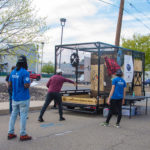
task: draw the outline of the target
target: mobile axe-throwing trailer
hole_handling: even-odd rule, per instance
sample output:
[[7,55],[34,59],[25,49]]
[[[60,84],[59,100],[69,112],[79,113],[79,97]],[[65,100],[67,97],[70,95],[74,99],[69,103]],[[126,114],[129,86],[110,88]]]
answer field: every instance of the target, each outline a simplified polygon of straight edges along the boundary
[[[63,95],[62,102],[63,100],[63,105],[72,110],[79,111],[87,111],[86,107],[90,109],[92,113],[97,112],[105,106],[107,98],[111,88],[111,83],[112,77],[115,73],[116,69],[118,66],[122,69],[124,73],[124,77],[128,80],[127,83],[127,92],[130,96],[134,93],[136,95],[145,95],[145,91],[143,83],[145,75],[145,70],[144,72],[145,64],[145,53],[137,51],[115,46],[101,42],[93,42],[89,43],[83,43],[71,44],[55,45],[55,72],[58,67],[59,54],[61,51],[61,57],[65,57],[67,60],[67,56],[74,69],[75,79],[78,84],[79,64],[81,58],[84,59],[83,55],[85,54],[89,56],[90,58],[90,87],[89,89],[79,89],[77,84],[76,90],[65,90],[61,92]],[[133,64],[128,63],[126,59],[132,59],[129,61]],[[84,70],[86,67],[84,65]]]

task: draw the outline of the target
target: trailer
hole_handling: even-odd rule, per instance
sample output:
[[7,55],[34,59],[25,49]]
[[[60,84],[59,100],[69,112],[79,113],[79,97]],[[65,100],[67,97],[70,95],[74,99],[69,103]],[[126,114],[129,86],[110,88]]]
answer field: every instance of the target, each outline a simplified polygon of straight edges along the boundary
[[100,109],[105,107],[106,103],[111,87],[111,82],[117,68],[120,67],[124,73],[124,77],[127,83],[127,95],[132,95],[133,94],[137,96],[145,95],[145,91],[143,83],[145,80],[145,53],[109,44],[101,42],[92,42],[88,43],[81,43],[71,44],[55,45],[55,72],[58,67],[62,69],[60,64],[63,62],[59,62],[60,58],[59,57],[61,52],[62,61],[67,60],[69,61],[64,63],[70,63],[73,69],[75,76],[75,82],[78,83],[78,79],[80,70],[79,65],[82,60],[83,62],[85,57],[89,57],[89,61],[88,65],[84,65],[84,76],[90,75],[90,83],[89,88],[82,89],[77,85],[75,90],[70,90],[70,89],[62,91],[61,92],[63,96],[62,97],[63,106],[69,110],[96,113],[100,111]]

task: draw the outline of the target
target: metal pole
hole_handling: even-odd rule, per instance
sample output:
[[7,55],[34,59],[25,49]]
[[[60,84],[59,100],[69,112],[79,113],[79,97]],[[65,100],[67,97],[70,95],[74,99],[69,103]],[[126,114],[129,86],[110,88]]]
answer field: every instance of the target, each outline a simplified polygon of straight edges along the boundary
[[56,75],[57,65],[57,55],[58,47],[57,49],[55,45],[55,73]]
[[[66,18],[60,18],[61,26],[62,26],[61,35],[61,43],[60,43],[62,46],[63,37],[63,27],[65,26]],[[61,50],[62,47],[61,46],[60,50],[59,64],[59,69],[61,65],[61,56],[62,48]]]
[[[61,43],[60,44],[62,45],[63,33],[63,27],[65,26],[61,25],[62,26],[61,35]],[[61,50],[60,48],[60,52],[59,63],[59,67],[60,69],[61,61]]]
[[[101,55],[100,50],[100,46],[99,44],[98,51],[98,96],[100,96],[100,59]],[[101,82],[101,84],[102,84],[102,83]]]
[[123,14],[124,4],[124,0],[121,0],[120,2],[120,6],[118,19],[117,26],[116,34],[115,43],[116,46],[119,46],[120,42],[120,36],[121,32],[122,20]]
[[[98,114],[99,107],[99,103],[100,89],[100,62],[101,56],[100,47],[100,43],[98,43],[98,48],[97,46],[98,50],[98,87],[97,91],[98,89],[97,96],[97,107],[96,108]],[[103,84],[102,82],[101,84]]]
[[[78,83],[78,65],[75,67],[76,77],[76,83]],[[76,86],[76,90],[78,90],[78,84]],[[76,50],[77,56],[78,54],[78,50]]]
[[[146,53],[142,54],[142,66],[143,68],[142,67],[143,75],[143,82],[145,82],[145,54]],[[144,97],[145,95],[145,88],[144,84],[142,85],[143,87]],[[142,84],[142,83],[141,82],[141,84]]]

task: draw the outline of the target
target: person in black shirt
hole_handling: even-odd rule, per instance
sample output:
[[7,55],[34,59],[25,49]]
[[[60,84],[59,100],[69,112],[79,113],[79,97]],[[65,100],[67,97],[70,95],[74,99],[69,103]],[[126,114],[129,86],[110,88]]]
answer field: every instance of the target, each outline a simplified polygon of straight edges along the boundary
[[[9,82],[9,78],[10,74],[7,75],[5,81],[6,79],[6,85],[8,89],[9,97],[9,111],[11,115],[12,109],[12,87],[9,87],[8,82]],[[15,67],[15,66],[12,66],[11,71],[16,68]]]

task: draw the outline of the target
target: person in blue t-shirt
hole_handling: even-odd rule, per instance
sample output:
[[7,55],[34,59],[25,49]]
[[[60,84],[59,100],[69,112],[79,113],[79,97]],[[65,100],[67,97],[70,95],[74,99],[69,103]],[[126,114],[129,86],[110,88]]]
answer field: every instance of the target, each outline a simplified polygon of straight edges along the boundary
[[11,73],[9,79],[9,86],[12,87],[12,112],[10,118],[9,124],[8,139],[12,139],[17,137],[16,133],[15,135],[14,132],[14,128],[17,117],[17,116],[20,112],[20,139],[21,141],[30,140],[32,139],[32,137],[27,135],[26,130],[26,122],[28,114],[30,98],[29,90],[30,84],[30,80],[29,73],[27,70],[28,66],[27,65],[27,61],[26,57],[22,55],[22,56],[19,57],[17,62],[16,67]]
[[109,124],[109,122],[113,114],[117,112],[117,121],[115,126],[116,126],[117,128],[121,126],[119,125],[121,120],[122,114],[122,104],[126,103],[125,102],[125,98],[124,100],[125,96],[126,90],[126,83],[124,79],[122,78],[123,74],[124,73],[120,70],[122,69],[118,69],[116,72],[116,76],[118,76],[112,80],[112,86],[108,99],[107,103],[109,106],[109,112],[107,117],[106,122],[105,122],[101,125],[106,126],[110,125]]

